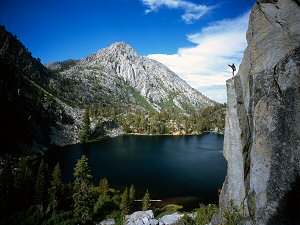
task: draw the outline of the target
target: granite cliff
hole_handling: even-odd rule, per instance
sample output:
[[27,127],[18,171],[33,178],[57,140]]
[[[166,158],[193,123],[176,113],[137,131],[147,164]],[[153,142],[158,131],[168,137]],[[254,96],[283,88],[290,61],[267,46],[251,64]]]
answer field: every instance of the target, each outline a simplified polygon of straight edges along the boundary
[[228,162],[227,175],[220,196],[220,213],[214,217],[212,224],[218,224],[224,222],[223,214],[232,201],[242,209],[245,218],[243,224],[300,224],[299,208],[300,204],[300,63],[300,2],[295,0],[285,0],[271,1],[265,0],[256,2],[251,14],[247,36],[248,46],[245,51],[243,60],[237,75],[227,81],[228,107],[227,105],[224,147],[224,155]]

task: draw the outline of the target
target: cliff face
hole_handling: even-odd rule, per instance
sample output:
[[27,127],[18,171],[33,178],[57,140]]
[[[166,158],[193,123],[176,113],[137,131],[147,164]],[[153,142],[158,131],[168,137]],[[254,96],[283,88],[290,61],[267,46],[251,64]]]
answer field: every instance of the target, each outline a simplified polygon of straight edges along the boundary
[[245,51],[243,60],[237,75],[227,81],[228,108],[227,106],[224,148],[224,155],[228,162],[227,176],[220,197],[220,217],[215,219],[213,223],[222,222],[223,220],[221,215],[229,205],[231,199],[243,209],[249,224],[300,224],[299,210],[300,204],[300,90],[300,6],[299,1],[287,0],[279,0],[277,1],[257,1],[251,14],[247,36],[248,46]]
[[65,145],[78,142],[78,135],[81,125],[83,110],[70,106],[56,96],[48,86],[52,81],[58,79],[47,68],[43,66],[39,60],[32,57],[30,52],[11,33],[7,32],[2,25],[0,29],[0,121],[1,125],[0,130],[0,136],[1,146],[0,153],[22,153],[25,151],[29,153],[45,151],[51,144],[61,145]]

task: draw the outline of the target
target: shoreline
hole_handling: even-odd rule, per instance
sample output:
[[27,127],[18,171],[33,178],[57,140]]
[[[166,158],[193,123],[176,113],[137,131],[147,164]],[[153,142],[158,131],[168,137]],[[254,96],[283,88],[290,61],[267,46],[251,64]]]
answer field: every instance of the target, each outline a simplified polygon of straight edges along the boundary
[[204,133],[194,134],[155,134],[139,133],[125,133],[122,135],[126,135],[139,136],[196,136],[201,135]]
[[56,148],[61,148],[74,145],[82,144],[86,143],[90,143],[111,139],[122,136],[175,136],[200,136],[206,133],[212,133],[220,135],[224,135],[225,134],[221,132],[209,131],[204,131],[204,132],[196,134],[155,134],[137,133],[124,133],[114,136],[106,136],[100,137],[96,139],[87,141],[85,142],[78,142],[66,145],[55,145],[50,147],[44,152],[43,153],[47,152],[49,149]]
[[141,136],[198,136],[202,135],[206,133],[212,133],[222,135],[223,135],[225,134],[221,132],[209,131],[205,131],[201,133],[187,134],[176,134],[178,133],[174,134],[155,134],[139,133],[125,133],[118,136],[126,135]]

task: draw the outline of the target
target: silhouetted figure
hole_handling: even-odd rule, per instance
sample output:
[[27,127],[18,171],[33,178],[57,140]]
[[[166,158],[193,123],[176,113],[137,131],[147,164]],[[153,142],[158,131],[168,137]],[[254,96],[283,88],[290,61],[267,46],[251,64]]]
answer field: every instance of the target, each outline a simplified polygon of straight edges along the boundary
[[231,67],[233,75],[234,77],[234,72],[236,71],[236,67],[235,67],[234,63],[231,65],[228,64],[229,67]]

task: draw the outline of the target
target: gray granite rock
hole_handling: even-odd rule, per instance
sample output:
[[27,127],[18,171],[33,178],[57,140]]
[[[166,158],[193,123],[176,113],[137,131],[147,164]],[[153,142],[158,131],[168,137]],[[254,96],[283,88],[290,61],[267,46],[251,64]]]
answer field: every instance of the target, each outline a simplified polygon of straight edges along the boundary
[[156,219],[149,219],[149,221],[151,225],[155,225],[159,224],[159,221]]
[[130,46],[122,42],[118,42],[87,57],[77,61],[67,61],[59,63],[53,63],[47,64],[47,68],[57,71],[63,77],[79,81],[79,86],[74,90],[80,98],[78,102],[82,101],[82,97],[85,96],[83,101],[98,104],[109,99],[110,103],[114,102],[125,107],[132,104],[136,104],[147,110],[145,103],[159,112],[166,103],[171,104],[184,112],[187,107],[198,109],[202,107],[215,104],[215,103],[190,86],[164,65],[154,60],[141,56]]
[[248,224],[300,224],[300,217],[292,213],[293,204],[297,205],[298,198],[297,193],[300,188],[299,182],[300,176],[300,76],[300,4],[292,0],[279,0],[277,1],[260,1],[256,3],[251,13],[249,26],[247,34],[248,46],[245,51],[243,60],[237,75],[227,81],[228,104],[227,109],[224,148],[224,155],[228,162],[227,175],[220,196],[220,213],[214,216],[212,224],[217,224],[223,222],[222,216],[231,199],[243,209]]
[[130,215],[126,215],[125,218],[125,224],[128,225],[155,225],[159,223],[157,222],[159,221],[155,220],[154,215],[151,209],[147,211],[139,211],[135,212]]
[[159,224],[170,225],[174,225],[178,222],[179,222],[182,217],[184,216],[183,214],[179,214],[177,211],[176,213],[174,213],[170,215],[166,215],[159,219]]

